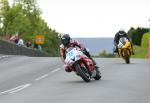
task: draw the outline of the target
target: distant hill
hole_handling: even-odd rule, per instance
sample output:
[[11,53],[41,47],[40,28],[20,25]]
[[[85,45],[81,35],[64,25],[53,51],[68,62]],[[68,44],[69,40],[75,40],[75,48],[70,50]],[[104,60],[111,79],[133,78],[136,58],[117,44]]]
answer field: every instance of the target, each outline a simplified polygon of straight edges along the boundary
[[99,53],[104,50],[105,50],[110,53],[114,52],[113,51],[113,38],[73,38],[79,41],[83,44],[88,48],[89,48],[92,55],[98,55],[98,53]]

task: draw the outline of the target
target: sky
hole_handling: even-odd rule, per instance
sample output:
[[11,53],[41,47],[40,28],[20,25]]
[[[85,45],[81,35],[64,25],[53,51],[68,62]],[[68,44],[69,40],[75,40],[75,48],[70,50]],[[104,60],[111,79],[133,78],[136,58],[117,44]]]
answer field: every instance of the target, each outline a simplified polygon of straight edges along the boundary
[[150,20],[149,22],[150,16],[150,0],[37,0],[39,6],[43,13],[42,14],[42,18],[48,23],[49,27],[50,27],[60,33],[69,33],[71,37],[114,37],[115,33],[121,28],[123,28],[126,32],[132,27],[150,27]]

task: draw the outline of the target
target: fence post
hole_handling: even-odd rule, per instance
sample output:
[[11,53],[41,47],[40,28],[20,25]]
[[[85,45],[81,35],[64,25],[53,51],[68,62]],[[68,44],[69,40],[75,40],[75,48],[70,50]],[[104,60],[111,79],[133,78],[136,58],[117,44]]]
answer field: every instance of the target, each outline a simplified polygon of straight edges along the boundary
[[148,46],[148,59],[150,59],[150,39],[149,37]]

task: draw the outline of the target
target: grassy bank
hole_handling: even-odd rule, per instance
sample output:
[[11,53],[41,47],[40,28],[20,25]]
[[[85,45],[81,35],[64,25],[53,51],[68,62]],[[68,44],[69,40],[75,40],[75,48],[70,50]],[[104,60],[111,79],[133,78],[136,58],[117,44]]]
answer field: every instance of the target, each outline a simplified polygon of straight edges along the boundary
[[134,49],[135,55],[132,55],[132,58],[147,58],[147,48],[142,47],[138,46],[135,46],[134,44]]
[[150,33],[145,33],[142,38],[141,46],[134,46],[135,55],[131,56],[134,58],[147,58],[148,50],[148,41],[150,37]]

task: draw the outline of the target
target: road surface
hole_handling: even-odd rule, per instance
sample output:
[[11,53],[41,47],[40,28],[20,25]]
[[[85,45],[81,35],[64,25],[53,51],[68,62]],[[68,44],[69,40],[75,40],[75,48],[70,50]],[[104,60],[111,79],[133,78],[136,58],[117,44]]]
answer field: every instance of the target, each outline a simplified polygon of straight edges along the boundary
[[123,60],[118,58],[111,59],[99,58],[94,58],[100,67],[102,74],[102,79],[98,81],[93,80],[89,83],[85,83],[81,78],[77,76],[73,73],[66,73],[64,70],[63,64],[60,59],[61,58],[38,57],[14,56],[0,55],[0,103],[149,103],[150,101],[150,60],[142,59],[131,59],[131,64],[125,64]]

